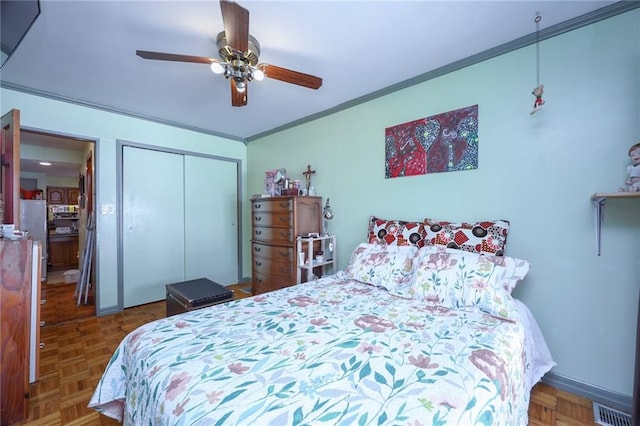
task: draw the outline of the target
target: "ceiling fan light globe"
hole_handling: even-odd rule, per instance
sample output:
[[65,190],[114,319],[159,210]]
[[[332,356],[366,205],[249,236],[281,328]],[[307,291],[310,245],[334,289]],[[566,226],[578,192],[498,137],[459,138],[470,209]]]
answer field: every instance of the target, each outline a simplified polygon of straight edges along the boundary
[[245,91],[246,85],[245,81],[243,80],[236,80],[236,88],[239,93],[243,93]]
[[225,68],[218,62],[212,62],[211,65],[211,69],[214,74],[222,74],[225,70]]
[[264,78],[264,73],[262,70],[258,69],[254,69],[252,72],[252,78],[258,81],[262,81]]

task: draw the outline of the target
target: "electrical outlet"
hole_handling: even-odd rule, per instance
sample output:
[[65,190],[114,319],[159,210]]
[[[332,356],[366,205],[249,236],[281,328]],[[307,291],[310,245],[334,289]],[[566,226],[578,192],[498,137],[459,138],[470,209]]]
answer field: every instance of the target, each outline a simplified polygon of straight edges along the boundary
[[115,213],[115,205],[113,204],[103,204],[101,207],[102,215],[114,215]]

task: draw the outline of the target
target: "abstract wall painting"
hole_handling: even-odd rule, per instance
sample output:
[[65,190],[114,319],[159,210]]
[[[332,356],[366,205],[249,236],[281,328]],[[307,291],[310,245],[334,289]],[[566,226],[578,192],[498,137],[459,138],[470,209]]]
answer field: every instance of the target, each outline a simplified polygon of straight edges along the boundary
[[390,178],[419,175],[431,173],[478,169],[478,104],[456,110],[447,112],[405,123],[385,129],[385,177]]

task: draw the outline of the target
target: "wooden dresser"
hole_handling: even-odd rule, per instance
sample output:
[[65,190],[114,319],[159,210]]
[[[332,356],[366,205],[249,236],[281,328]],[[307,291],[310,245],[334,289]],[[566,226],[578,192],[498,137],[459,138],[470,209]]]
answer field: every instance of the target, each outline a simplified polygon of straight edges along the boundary
[[[38,322],[39,308],[34,314],[33,322],[31,317],[33,302],[32,297],[38,297],[39,280],[37,267],[41,264],[36,251],[36,262],[33,261],[34,243],[31,239],[12,241],[0,238],[0,337],[1,342],[0,375],[0,397],[1,401],[0,424],[9,425],[22,421],[28,417],[28,402],[30,387],[29,378],[31,336],[34,322]],[[34,266],[37,283],[36,291],[32,293],[34,284]],[[40,336],[34,336],[37,342]]]
[[268,292],[295,284],[297,279],[298,256],[296,254],[296,236],[304,234],[321,232],[322,197],[298,196],[296,197],[280,197],[264,198],[252,200],[252,286],[253,294]]

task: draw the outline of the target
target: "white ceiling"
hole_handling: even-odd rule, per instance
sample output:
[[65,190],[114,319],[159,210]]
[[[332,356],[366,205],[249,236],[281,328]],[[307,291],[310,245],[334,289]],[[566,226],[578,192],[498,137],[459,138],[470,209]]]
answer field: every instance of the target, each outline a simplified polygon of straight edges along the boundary
[[248,105],[240,108],[231,106],[229,82],[202,64],[144,60],[135,55],[136,49],[202,56],[217,57],[215,37],[223,28],[219,3],[215,1],[137,1],[95,0],[75,1],[41,0],[41,13],[20,45],[1,70],[2,85],[6,87],[91,105],[243,140],[260,135],[291,123],[336,110],[365,98],[425,79],[442,67],[450,66],[499,46],[535,40],[537,14],[541,14],[540,35],[559,33],[568,21],[577,22],[620,5],[612,1],[485,1],[481,0],[459,1],[312,1],[240,0],[240,4],[250,11],[250,32],[262,45],[260,61],[322,77],[325,84],[317,91],[270,79],[249,82]]
[[[27,172],[40,173],[50,176],[73,178],[77,178],[84,165],[81,157],[72,155],[66,156],[70,158],[78,157],[78,161],[73,162],[69,161],[56,161],[47,155],[53,149],[57,151],[66,150],[74,153],[87,151],[87,143],[93,143],[92,141],[82,140],[59,135],[55,135],[23,130],[20,133],[20,141],[21,145],[27,145],[43,149],[39,150],[38,158],[26,158],[21,155],[20,166],[21,172]],[[50,165],[42,165],[40,161],[45,161],[50,163]]]

